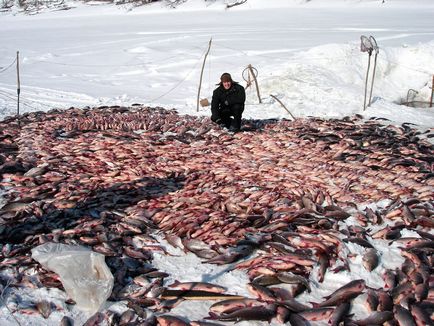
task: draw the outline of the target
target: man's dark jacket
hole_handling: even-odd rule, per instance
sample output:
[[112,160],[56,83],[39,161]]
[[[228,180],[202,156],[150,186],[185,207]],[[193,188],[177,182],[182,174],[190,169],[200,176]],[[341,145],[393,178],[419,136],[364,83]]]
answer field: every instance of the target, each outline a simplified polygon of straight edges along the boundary
[[211,108],[212,112],[232,110],[230,109],[236,104],[241,105],[241,110],[245,109],[244,108],[245,97],[246,99],[244,87],[235,82],[233,82],[230,88],[227,90],[221,85],[214,90],[212,98]]

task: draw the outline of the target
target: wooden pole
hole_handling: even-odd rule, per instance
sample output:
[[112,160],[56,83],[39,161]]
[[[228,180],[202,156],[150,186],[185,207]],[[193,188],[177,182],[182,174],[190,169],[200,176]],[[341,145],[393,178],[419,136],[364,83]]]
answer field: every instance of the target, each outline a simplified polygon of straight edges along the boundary
[[365,87],[364,102],[363,110],[365,110],[367,106],[366,105],[367,95],[368,77],[370,68],[371,52],[369,52],[368,66],[367,71],[365,83]]
[[434,76],[433,74],[432,86],[432,90],[430,102],[430,107],[432,107],[433,103],[434,87]]
[[248,79],[247,84],[245,88],[246,89],[250,87],[251,85],[251,74],[250,69],[246,72],[248,72]]
[[163,293],[161,294],[161,298],[166,300],[177,299],[182,298],[186,300],[214,300],[235,299],[242,299],[246,297],[235,295],[225,294],[219,293],[215,293],[198,290],[171,290],[165,289]]
[[276,100],[290,115],[293,119],[293,120],[297,120],[296,119],[292,114],[280,100],[275,96],[270,94],[270,96]]
[[198,87],[197,104],[197,112],[199,112],[199,108],[200,94],[201,87],[203,75],[203,71],[205,66],[206,59],[209,53],[211,47],[212,39],[212,37],[209,42],[209,45],[206,53],[204,59],[200,75],[199,88]]
[[369,39],[373,47],[373,51],[375,51],[375,55],[374,64],[373,73],[371,81],[371,85],[369,98],[368,107],[371,105],[372,96],[373,88],[375,77],[377,62],[377,58],[379,51],[379,49],[376,41],[374,37],[370,35]]
[[369,99],[368,106],[372,105],[371,104],[373,88],[375,76],[376,70],[377,61],[377,57],[378,53],[375,54],[374,64],[373,73],[371,82],[371,86]]
[[226,5],[226,9],[228,9],[235,6],[243,4],[247,2],[247,0],[241,0],[239,1],[238,1],[232,4],[228,4]]
[[17,73],[17,112],[18,124],[20,128],[20,120],[19,116],[20,112],[19,113],[20,95],[20,81],[19,64],[19,51],[17,51],[16,63]]
[[262,101],[260,95],[258,83],[252,67],[250,63],[248,66],[248,67],[254,80],[257,92],[258,100],[259,98],[259,102],[261,105]]

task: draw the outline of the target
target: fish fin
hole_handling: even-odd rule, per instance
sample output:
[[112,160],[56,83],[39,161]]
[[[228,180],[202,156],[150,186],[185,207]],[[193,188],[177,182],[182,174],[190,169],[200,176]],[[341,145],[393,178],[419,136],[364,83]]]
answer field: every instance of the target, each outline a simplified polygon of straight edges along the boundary
[[219,315],[213,312],[209,312],[209,316],[204,318],[205,319],[217,320],[219,317]]
[[169,287],[176,287],[181,283],[177,280],[174,280],[175,281],[171,284],[167,286]]
[[309,302],[312,306],[314,308],[319,308],[321,304],[322,303]]

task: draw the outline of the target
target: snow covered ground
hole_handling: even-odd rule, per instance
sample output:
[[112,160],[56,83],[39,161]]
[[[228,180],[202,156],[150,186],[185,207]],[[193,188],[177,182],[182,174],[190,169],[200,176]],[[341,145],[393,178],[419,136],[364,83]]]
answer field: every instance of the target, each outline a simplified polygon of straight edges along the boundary
[[[234,79],[245,85],[242,74],[249,63],[258,70],[259,89],[263,103],[259,105],[255,87],[248,88],[245,118],[291,118],[270,95],[276,95],[295,116],[341,117],[354,114],[387,118],[396,123],[410,122],[425,128],[434,128],[434,108],[409,108],[398,104],[407,98],[409,88],[410,100],[430,101],[434,69],[434,32],[433,28],[434,1],[412,0],[360,1],[317,1],[249,0],[247,4],[226,10],[223,1],[190,1],[176,9],[165,8],[159,3],[135,9],[109,6],[81,6],[67,11],[46,12],[30,16],[13,12],[0,14],[0,119],[16,113],[16,71],[14,61],[19,50],[21,87],[21,112],[60,108],[140,103],[177,109],[180,114],[209,115],[209,107],[196,111],[196,100],[201,66],[210,38],[213,44],[204,71],[201,98],[211,98],[212,91],[223,72],[230,72]],[[203,264],[193,255],[169,258],[156,253],[154,263],[158,269],[169,271],[179,281],[202,280],[216,282],[233,289],[233,293],[248,294],[238,285],[245,283],[245,275],[238,272],[225,273],[225,268]],[[320,301],[322,296],[354,279],[363,278],[373,287],[383,287],[380,274],[384,269],[400,266],[402,259],[397,249],[377,240],[372,241],[382,252],[380,267],[368,276],[358,261],[351,262],[352,275],[326,274],[325,286],[317,287],[300,299],[305,302]],[[365,77],[369,55],[360,51],[360,35],[374,36],[380,48],[378,56],[372,106],[363,111]],[[194,318],[202,318],[210,303],[201,304],[185,302],[172,311],[188,312]],[[14,325],[15,321],[9,317],[0,317],[0,325]],[[46,321],[36,316],[32,321],[33,325],[45,325]],[[355,308],[356,318],[367,312],[361,306]],[[61,315],[53,313],[50,322],[57,325]],[[356,245],[348,245],[353,253],[361,249]],[[50,291],[51,297],[62,297],[55,291]],[[371,56],[371,74],[375,59]],[[31,294],[42,297],[48,293],[38,293]],[[77,311],[76,320],[84,319]],[[28,325],[30,319],[20,321]]]
[[[1,14],[2,31],[0,39],[0,117],[16,113],[16,65],[6,69],[15,59],[16,51],[20,51],[21,112],[75,106],[142,103],[176,109],[183,114],[209,115],[209,108],[202,108],[196,113],[196,101],[201,67],[208,42],[212,38],[211,50],[205,66],[201,96],[209,98],[221,74],[226,71],[231,73],[234,79],[245,85],[242,73],[249,63],[258,70],[259,89],[264,104],[259,105],[255,87],[248,89],[247,106],[244,117],[250,118],[289,117],[287,113],[269,94],[277,96],[295,116],[342,116],[361,113],[367,116],[383,116],[401,122],[410,120],[416,123],[428,125],[433,121],[432,110],[409,109],[395,104],[406,98],[408,89],[416,89],[418,99],[428,101],[434,68],[433,54],[434,50],[432,23],[434,4],[429,1],[359,1],[326,1],[317,0],[300,5],[298,1],[250,1],[245,5],[226,10],[221,2],[190,1],[177,9],[164,8],[160,3],[130,10],[123,7],[101,6],[82,6],[68,11],[48,12],[32,16]],[[360,35],[375,36],[380,48],[374,86],[372,107],[363,113],[365,75],[368,63],[368,55],[360,51]],[[373,68],[374,54],[371,60],[371,75]]]

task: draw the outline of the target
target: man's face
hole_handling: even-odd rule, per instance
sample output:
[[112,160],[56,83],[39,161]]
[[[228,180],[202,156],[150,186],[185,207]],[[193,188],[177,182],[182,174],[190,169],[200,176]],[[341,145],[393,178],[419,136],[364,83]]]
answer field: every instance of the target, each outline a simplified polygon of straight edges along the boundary
[[223,86],[225,89],[229,89],[231,86],[231,82],[229,81],[223,81]]

